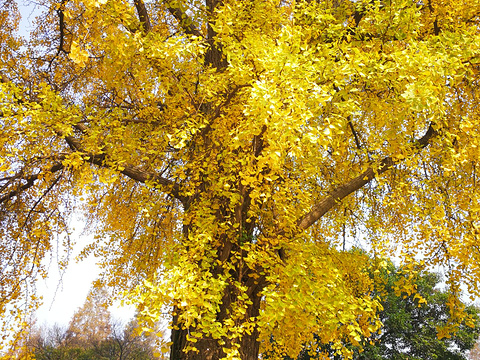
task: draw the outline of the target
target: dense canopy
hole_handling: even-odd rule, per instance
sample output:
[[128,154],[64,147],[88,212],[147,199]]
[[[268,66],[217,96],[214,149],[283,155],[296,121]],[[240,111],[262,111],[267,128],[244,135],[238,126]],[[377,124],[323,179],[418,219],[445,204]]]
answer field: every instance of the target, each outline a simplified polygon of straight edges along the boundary
[[[36,301],[32,286],[35,278],[45,274],[45,257],[67,236],[72,212],[82,210],[95,232],[95,243],[84,251],[101,257],[105,272],[103,282],[138,305],[146,328],[165,315],[172,323],[171,359],[257,359],[260,352],[295,357],[305,344],[330,343],[347,358],[351,353],[342,343],[360,344],[381,325],[378,319],[379,302],[372,294],[369,259],[362,254],[342,251],[355,238],[378,259],[375,266],[385,266],[381,256],[394,255],[414,270],[420,261],[425,267],[444,267],[453,295],[448,303],[453,320],[438,331],[444,337],[466,316],[458,299],[461,283],[473,295],[479,295],[480,267],[479,229],[480,189],[476,184],[480,149],[478,93],[480,54],[480,0],[385,0],[381,1],[347,0],[205,0],[38,0],[36,26],[26,39],[18,34],[19,14],[15,0],[0,0],[0,315],[5,320],[4,331],[19,323]],[[397,291],[413,292],[412,284],[399,282]]]

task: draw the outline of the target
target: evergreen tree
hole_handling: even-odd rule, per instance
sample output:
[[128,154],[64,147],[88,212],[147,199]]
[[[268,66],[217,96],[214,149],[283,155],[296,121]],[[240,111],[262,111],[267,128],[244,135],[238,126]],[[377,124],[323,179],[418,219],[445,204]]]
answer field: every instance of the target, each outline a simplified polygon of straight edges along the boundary
[[[380,319],[383,324],[381,331],[376,333],[364,342],[361,350],[351,344],[346,344],[354,353],[354,359],[361,360],[424,360],[428,359],[445,360],[466,360],[468,350],[472,349],[480,333],[479,309],[473,306],[465,306],[466,320],[459,325],[454,334],[441,338],[437,336],[438,330],[448,324],[449,318],[448,302],[453,298],[448,291],[438,290],[441,278],[438,274],[427,272],[419,272],[413,280],[415,293],[407,294],[398,290],[398,285],[404,281],[408,275],[390,262],[386,269],[371,275],[375,278],[376,288],[372,295],[380,297],[383,309],[380,313]],[[321,355],[311,355],[305,347],[297,360],[322,359]],[[334,359],[344,359],[341,355],[335,354],[330,345],[324,345],[320,347]],[[317,342],[321,339],[316,335]]]

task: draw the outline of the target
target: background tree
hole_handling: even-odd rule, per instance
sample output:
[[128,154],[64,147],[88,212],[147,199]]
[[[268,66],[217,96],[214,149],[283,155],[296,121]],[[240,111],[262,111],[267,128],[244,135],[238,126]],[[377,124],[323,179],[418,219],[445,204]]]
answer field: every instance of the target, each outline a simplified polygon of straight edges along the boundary
[[36,360],[140,360],[163,359],[157,348],[156,336],[161,336],[157,333],[147,334],[141,330],[136,317],[131,320],[126,326],[117,321],[112,321],[111,317],[105,302],[106,291],[102,289],[93,289],[88,296],[83,306],[78,309],[73,316],[68,327],[63,328],[58,325],[37,327],[32,327],[25,347],[29,350],[24,354],[32,354]]
[[75,312],[66,332],[65,343],[69,345],[81,347],[86,347],[86,344],[93,346],[111,337],[112,333],[111,325],[112,321],[110,313],[108,309],[109,303],[109,298],[106,289],[102,288],[93,288],[89,293],[85,302],[82,307]]
[[473,348],[470,350],[468,358],[470,360],[479,360],[480,358],[480,339],[477,339],[477,340]]
[[401,270],[390,265],[388,269],[390,274],[384,274],[387,281],[381,295],[383,310],[379,315],[384,325],[380,335],[373,337],[374,345],[367,345],[364,352],[358,355],[358,359],[409,359],[413,360],[430,359],[463,359],[467,359],[466,354],[474,345],[480,334],[480,324],[479,311],[476,307],[463,305],[466,313],[471,315],[467,322],[462,322],[454,334],[441,338],[437,336],[438,329],[447,326],[449,318],[449,303],[453,296],[447,291],[442,291],[438,289],[440,278],[439,274],[421,272],[415,280],[416,294],[408,295],[400,292],[397,285],[399,278],[406,276]]
[[36,331],[28,343],[29,353],[34,355],[35,360],[143,360],[162,359],[162,357],[154,356],[154,349],[152,340],[137,334],[137,330],[127,327],[120,329],[118,325],[118,330],[107,337],[102,339],[98,339],[94,342],[70,343],[64,340],[68,337],[68,332],[64,328],[62,332],[57,334],[63,337],[64,341],[57,343],[54,338],[51,338],[52,331],[58,331],[60,328],[45,328]]
[[89,249],[102,259],[105,283],[136,301],[146,327],[167,313],[172,326],[171,359],[257,359],[261,350],[296,356],[315,333],[346,357],[352,354],[344,343],[359,343],[378,329],[378,302],[369,296],[373,284],[364,267],[365,257],[336,250],[345,237],[362,233],[375,255],[398,253],[412,270],[416,258],[423,257],[427,266],[445,266],[453,298],[448,304],[452,321],[438,331],[442,337],[466,317],[458,298],[461,281],[478,296],[479,267],[480,187],[476,186],[480,143],[478,124],[479,1],[353,1],[159,0],[39,0],[41,13],[28,41],[15,36],[18,17],[13,0],[1,0],[0,93],[0,258],[2,282],[0,312],[16,305],[19,323],[36,274],[45,272],[41,261],[61,234],[68,231],[68,219],[76,202],[96,228],[96,241]]
[[[452,296],[446,291],[439,291],[440,275],[427,272],[419,272],[412,283],[415,288],[415,294],[405,294],[397,286],[410,275],[405,273],[390,262],[387,267],[379,273],[371,275],[376,277],[377,286],[371,296],[379,296],[383,309],[380,313],[380,318],[383,324],[381,331],[371,336],[361,350],[350,345],[355,354],[354,358],[360,360],[399,360],[403,359],[418,360],[428,359],[459,360],[466,360],[468,351],[473,348],[480,333],[480,320],[478,307],[464,305],[466,313],[472,315],[467,323],[461,323],[455,334],[442,338],[437,337],[437,329],[447,325],[449,317],[448,303]],[[297,360],[317,359],[322,357],[309,354],[305,348]],[[343,359],[337,355],[327,345],[328,353],[333,359]]]
[[148,334],[141,330],[136,317],[125,326],[115,322],[112,327],[112,334],[107,340],[102,342],[95,352],[108,359],[123,360],[142,360],[159,359],[161,360],[165,358],[161,353],[159,346],[159,341],[156,337],[161,336],[158,330]]

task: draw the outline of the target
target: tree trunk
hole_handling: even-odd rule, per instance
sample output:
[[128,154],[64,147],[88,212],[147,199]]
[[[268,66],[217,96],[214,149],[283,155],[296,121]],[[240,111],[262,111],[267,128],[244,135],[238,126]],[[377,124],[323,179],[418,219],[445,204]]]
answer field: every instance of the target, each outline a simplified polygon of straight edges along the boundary
[[[171,339],[172,343],[170,356],[170,360],[217,360],[222,358],[226,355],[222,349],[232,343],[232,339],[215,339],[207,337],[200,339],[194,344],[198,352],[189,351],[187,354],[184,350],[188,344],[186,337],[190,329],[183,329],[177,320],[179,316],[173,316],[173,325],[179,328],[177,330],[173,329]],[[240,345],[241,360],[257,360],[259,355],[258,329],[256,326],[251,334],[245,334],[239,341]],[[250,300],[253,302],[248,308],[244,319],[257,318],[260,311],[260,304],[261,300],[260,291],[264,288],[264,284],[255,284],[248,291]],[[233,302],[235,301],[235,297],[232,298],[231,288],[226,288],[221,307],[216,319],[221,323],[225,319]],[[218,342],[223,341],[222,345]]]

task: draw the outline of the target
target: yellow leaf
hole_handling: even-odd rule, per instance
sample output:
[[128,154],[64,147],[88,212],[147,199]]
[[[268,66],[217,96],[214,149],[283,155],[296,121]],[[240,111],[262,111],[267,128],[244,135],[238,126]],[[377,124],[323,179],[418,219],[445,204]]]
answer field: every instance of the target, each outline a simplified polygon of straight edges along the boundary
[[71,45],[69,57],[78,65],[82,67],[84,67],[86,63],[88,60],[89,56],[88,52],[81,48],[77,42],[73,41]]

